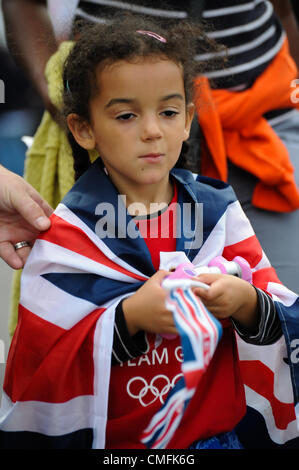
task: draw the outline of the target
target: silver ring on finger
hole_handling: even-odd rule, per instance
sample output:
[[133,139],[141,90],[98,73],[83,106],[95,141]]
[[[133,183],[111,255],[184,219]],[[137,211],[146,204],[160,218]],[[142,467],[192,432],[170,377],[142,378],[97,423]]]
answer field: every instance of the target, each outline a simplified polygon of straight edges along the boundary
[[26,241],[22,241],[17,243],[14,245],[14,247],[16,251],[21,248],[28,246],[29,248],[30,244]]

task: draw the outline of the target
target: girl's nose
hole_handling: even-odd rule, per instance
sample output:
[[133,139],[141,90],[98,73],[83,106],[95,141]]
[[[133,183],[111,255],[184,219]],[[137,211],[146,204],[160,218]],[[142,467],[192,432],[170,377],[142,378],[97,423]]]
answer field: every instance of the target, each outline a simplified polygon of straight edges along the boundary
[[158,139],[162,137],[162,133],[158,117],[152,116],[143,119],[142,128],[142,139],[145,140],[154,140]]

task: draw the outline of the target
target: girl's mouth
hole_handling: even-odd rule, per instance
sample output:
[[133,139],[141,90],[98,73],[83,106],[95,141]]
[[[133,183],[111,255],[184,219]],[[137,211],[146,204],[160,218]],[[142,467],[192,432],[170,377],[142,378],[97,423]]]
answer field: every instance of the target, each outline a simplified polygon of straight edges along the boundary
[[159,162],[163,158],[163,154],[157,153],[151,153],[149,154],[143,155],[138,158],[140,158],[148,162],[152,162],[155,163]]

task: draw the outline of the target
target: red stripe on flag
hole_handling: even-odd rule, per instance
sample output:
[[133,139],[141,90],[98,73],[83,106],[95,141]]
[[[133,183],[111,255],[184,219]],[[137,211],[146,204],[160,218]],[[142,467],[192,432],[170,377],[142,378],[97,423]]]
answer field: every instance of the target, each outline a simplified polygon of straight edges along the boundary
[[[268,284],[270,282],[281,284],[281,282],[277,276],[275,269],[272,267],[268,267],[270,268],[263,268],[252,273],[252,276],[253,284],[257,287],[266,291],[267,291]],[[266,292],[270,295],[272,295],[268,293],[269,292]]]
[[8,356],[4,387],[5,392],[13,402],[33,400],[56,403],[60,403],[82,395],[89,395],[93,394],[94,365],[93,360],[93,337],[97,320],[105,309],[96,309],[70,329],[66,330],[39,317],[20,305],[18,324],[13,338]]
[[230,261],[236,256],[240,256],[246,259],[249,263],[252,269],[254,267],[261,261],[263,254],[261,246],[256,236],[254,235],[250,237],[243,240],[239,242],[225,247],[223,251],[223,257]]
[[139,280],[146,280],[146,278],[129,271],[110,260],[87,236],[80,228],[67,222],[56,214],[51,215],[52,224],[49,230],[37,237],[63,247],[97,262],[115,270],[132,278]]
[[287,428],[288,424],[296,419],[294,405],[289,403],[284,403],[277,399],[274,394],[274,375],[273,371],[260,361],[240,361],[242,376],[245,384],[257,393],[268,400],[271,406],[276,428],[283,430]]

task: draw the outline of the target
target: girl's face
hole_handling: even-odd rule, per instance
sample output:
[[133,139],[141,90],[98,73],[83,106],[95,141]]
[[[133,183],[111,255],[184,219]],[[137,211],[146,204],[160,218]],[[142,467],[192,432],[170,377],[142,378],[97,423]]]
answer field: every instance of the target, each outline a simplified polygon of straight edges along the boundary
[[157,190],[163,186],[169,184],[169,172],[175,165],[180,154],[183,141],[188,140],[190,127],[193,116],[193,105],[186,106],[182,72],[179,66],[170,60],[158,58],[146,58],[133,62],[119,61],[102,69],[97,71],[97,84],[100,91],[90,102],[90,122],[77,127],[80,132],[73,132],[78,144],[87,149],[96,148],[112,180],[120,192],[126,194],[132,190],[145,189],[146,185],[154,185]]

